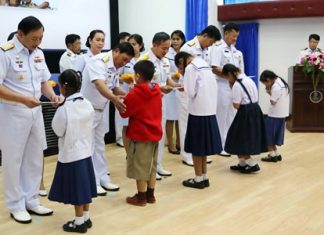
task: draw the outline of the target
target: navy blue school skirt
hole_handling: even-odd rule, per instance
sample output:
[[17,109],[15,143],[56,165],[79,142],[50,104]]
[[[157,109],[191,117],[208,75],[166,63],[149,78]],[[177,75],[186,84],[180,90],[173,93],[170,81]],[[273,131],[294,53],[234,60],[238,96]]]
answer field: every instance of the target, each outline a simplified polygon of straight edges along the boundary
[[206,116],[197,116],[189,114],[187,129],[185,140],[184,148],[186,152],[191,153],[195,156],[204,156],[213,155],[222,152],[222,146],[221,139],[216,118],[216,115]]
[[256,103],[249,103],[251,104],[241,105],[229,129],[226,140],[225,145],[225,151],[231,154],[240,155],[254,155],[262,153],[267,151],[267,146],[266,131],[263,114],[258,104]]
[[48,196],[49,200],[54,201],[60,202],[65,204],[80,205],[91,203],[93,198],[97,196],[96,183],[95,177],[94,170],[91,157],[73,162],[68,163],[64,163],[58,162],[57,165],[52,185]]
[[265,122],[267,134],[267,141],[268,145],[275,145],[279,146],[283,145],[284,141],[285,123],[285,118],[279,118],[271,117],[267,116],[265,119]]

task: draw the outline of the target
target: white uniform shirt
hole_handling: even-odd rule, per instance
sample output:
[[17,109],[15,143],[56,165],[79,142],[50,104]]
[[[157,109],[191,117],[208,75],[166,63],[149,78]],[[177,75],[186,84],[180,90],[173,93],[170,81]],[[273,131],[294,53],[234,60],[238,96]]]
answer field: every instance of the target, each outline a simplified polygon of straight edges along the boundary
[[95,109],[103,110],[108,102],[107,98],[101,95],[93,82],[96,80],[103,80],[107,86],[111,90],[115,88],[115,87],[119,87],[119,75],[117,70],[114,64],[112,55],[112,51],[105,53],[101,53],[95,56],[88,61],[85,68],[83,72],[83,77],[81,89],[81,93],[90,101]]
[[[238,81],[236,81],[233,86],[232,89],[232,103],[241,104],[249,104],[250,102],[250,100],[248,96],[241,85]],[[241,81],[245,87],[251,98],[253,104],[254,103],[258,102],[258,91],[256,86],[253,80],[245,75],[246,74],[240,74],[238,78],[239,79],[241,79]]]
[[312,54],[319,54],[324,52],[319,48],[314,49],[316,50],[311,50],[310,48],[306,48],[300,51],[299,52],[298,58],[297,60],[297,64],[300,64],[301,62],[301,60],[304,56]]
[[[133,57],[129,63],[128,63],[123,67],[118,70],[118,72],[120,75],[125,74],[134,74],[134,66],[136,62],[134,58]],[[123,91],[128,92],[129,90],[129,84],[125,82],[121,83],[120,82],[120,87]]]
[[208,65],[206,61],[200,58],[196,57],[186,68],[183,80],[184,82],[184,91],[189,98],[189,113],[193,115],[202,116],[216,115],[217,91],[217,83],[214,75],[212,72],[212,68]]
[[[223,66],[229,63],[232,64],[241,69],[241,72],[244,73],[244,67],[243,54],[233,46],[228,46],[225,42],[224,40],[220,45],[213,45],[212,51],[211,54],[211,66],[214,66],[218,67],[223,68]],[[218,79],[222,77],[217,76]]]
[[0,48],[0,83],[11,90],[18,93],[30,96],[33,96],[38,99],[41,97],[41,83],[47,81],[51,75],[46,64],[43,52],[37,48],[32,52],[30,53],[28,49],[23,46],[17,38],[15,35],[13,39],[5,44],[14,47],[5,51]]
[[198,57],[204,59],[209,65],[210,61],[210,57],[209,52],[210,54],[210,48],[204,48],[203,50],[198,40],[198,38],[197,36],[193,39],[187,42],[181,47],[180,51],[183,51],[188,53],[194,56],[194,57]]
[[77,71],[83,72],[84,68],[85,68],[86,64],[91,58],[92,57],[94,56],[91,51],[90,49],[89,49],[86,54],[83,54],[77,57],[77,59],[75,61],[74,65],[74,69]]
[[175,55],[178,53],[173,49],[175,48],[171,47],[170,48],[167,55],[165,56],[169,59],[170,65],[170,72],[173,73],[177,71],[178,71],[178,69],[175,64]]
[[76,54],[71,51],[72,50],[67,49],[62,55],[59,62],[60,72],[61,73],[68,69],[74,69],[75,67],[74,65],[79,55]]
[[149,50],[147,53],[143,54],[140,58],[140,60],[149,60],[153,63],[155,67],[155,71],[154,76],[152,80],[152,82],[157,83],[161,86],[165,86],[167,81],[167,80],[171,78],[170,68],[170,64],[168,59],[165,57],[161,58],[156,57],[152,50]]
[[[52,127],[55,133],[59,138],[59,148],[58,161],[62,163],[74,162],[91,156],[92,152],[91,150],[92,142],[92,128],[94,117],[94,110],[90,102],[83,98],[82,97],[81,93],[76,93],[66,98],[65,103],[57,109],[57,110],[52,121]],[[80,99],[76,99],[79,97]]]
[[268,115],[268,116],[272,117],[283,118],[289,116],[289,96],[288,89],[280,78],[277,78],[271,88],[271,93],[270,100],[276,102],[275,106],[271,104],[269,108]]

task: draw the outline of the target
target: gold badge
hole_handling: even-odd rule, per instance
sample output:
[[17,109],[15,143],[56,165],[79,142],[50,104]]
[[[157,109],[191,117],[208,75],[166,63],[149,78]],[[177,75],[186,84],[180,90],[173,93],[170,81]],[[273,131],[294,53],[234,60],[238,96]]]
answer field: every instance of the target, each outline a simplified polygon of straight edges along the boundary
[[23,74],[20,74],[18,78],[20,81],[24,80],[24,78]]

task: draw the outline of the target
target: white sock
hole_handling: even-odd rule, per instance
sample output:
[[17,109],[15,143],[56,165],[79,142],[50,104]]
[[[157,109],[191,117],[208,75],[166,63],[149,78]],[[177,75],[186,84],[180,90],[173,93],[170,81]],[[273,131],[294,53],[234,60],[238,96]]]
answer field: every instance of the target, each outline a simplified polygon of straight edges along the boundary
[[276,155],[276,151],[272,151],[269,153],[271,157],[275,157]]
[[195,176],[194,180],[196,181],[194,182],[199,182],[203,181],[203,176]]
[[79,217],[76,216],[75,219],[74,224],[76,225],[80,225],[84,223],[84,217],[83,216]]
[[83,213],[84,221],[87,221],[90,217],[90,212],[88,211],[84,211]]
[[239,165],[242,166],[246,166],[246,162],[245,159],[239,159]]
[[273,151],[275,152],[275,156],[276,156],[280,155],[278,151],[277,150]]
[[203,180],[207,180],[208,178],[207,174],[203,174],[202,177],[203,175]]
[[254,159],[250,158],[246,160],[246,163],[250,166],[255,166],[257,163]]

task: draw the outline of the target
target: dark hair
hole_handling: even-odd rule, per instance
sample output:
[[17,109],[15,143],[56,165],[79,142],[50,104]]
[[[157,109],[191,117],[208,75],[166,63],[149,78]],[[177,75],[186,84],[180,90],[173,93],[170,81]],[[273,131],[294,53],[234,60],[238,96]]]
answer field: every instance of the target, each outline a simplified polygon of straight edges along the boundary
[[140,47],[140,52],[143,52],[145,50],[142,36],[138,34],[132,34],[131,36],[130,34],[128,41],[131,39],[133,39],[140,45],[142,45],[141,49]]
[[236,24],[232,22],[229,23],[224,26],[224,32],[231,32],[233,29],[235,32],[239,32],[239,26]]
[[312,38],[313,39],[317,41],[320,41],[320,36],[317,34],[312,34],[310,35],[309,36],[309,42]]
[[89,48],[90,48],[90,45],[89,40],[92,40],[95,36],[97,33],[102,33],[104,36],[105,34],[102,30],[96,29],[97,30],[92,30],[87,38],[85,45]]
[[119,50],[120,53],[125,53],[130,56],[132,57],[136,56],[135,55],[134,49],[130,43],[126,42],[122,43],[121,43],[117,45],[113,48],[114,52],[115,50]]
[[148,60],[142,60],[138,62],[134,65],[134,70],[136,75],[136,73],[140,74],[145,81],[151,81],[155,72],[155,68],[154,63]]
[[18,31],[13,31],[15,32],[11,32],[8,36],[7,41],[8,41],[12,40],[15,35],[17,32]]
[[187,65],[187,62],[188,58],[192,57],[194,56],[186,52],[182,51],[178,53],[175,56],[175,65],[178,67],[180,63],[180,60],[183,59],[184,63],[184,69]]
[[44,31],[44,26],[42,24],[36,17],[32,16],[28,16],[21,20],[19,24],[18,25],[18,30],[22,31],[25,35],[32,31],[37,30],[43,28]]
[[118,44],[121,42],[119,41],[125,38],[125,37],[129,37],[131,34],[127,32],[122,32],[118,34],[116,42]]
[[204,30],[203,29],[199,35],[208,34],[206,35],[210,38],[216,39],[214,40],[218,41],[222,38],[221,35],[221,34],[217,27],[213,26],[214,25],[211,25],[207,26]]
[[228,76],[230,74],[235,78],[233,79],[237,80],[237,77],[235,73],[241,72],[240,71],[240,69],[234,65],[232,64],[227,64],[223,66],[222,73],[223,75]]
[[284,84],[287,89],[288,89],[288,94],[290,91],[289,86],[286,81],[277,75],[272,71],[268,70],[264,70],[261,74],[260,77],[260,81],[263,82],[267,81],[268,80],[275,80],[277,78],[281,79],[281,80]]
[[183,42],[181,46],[181,47],[185,44],[186,40],[184,33],[180,30],[176,30],[172,32],[171,35],[171,40],[173,36],[177,36],[181,38]]
[[78,71],[78,72],[72,69],[66,69],[58,78],[58,80],[61,86],[64,86],[65,90],[66,88],[67,96],[68,96],[80,91],[82,78],[81,72]]
[[163,42],[168,41],[166,40],[170,40],[170,35],[166,34],[168,33],[163,32],[159,32],[155,34],[152,40],[152,43],[155,43],[159,45]]
[[65,43],[68,48],[68,44],[71,44],[75,42],[76,41],[81,39],[79,35],[75,34],[68,34],[65,38]]

